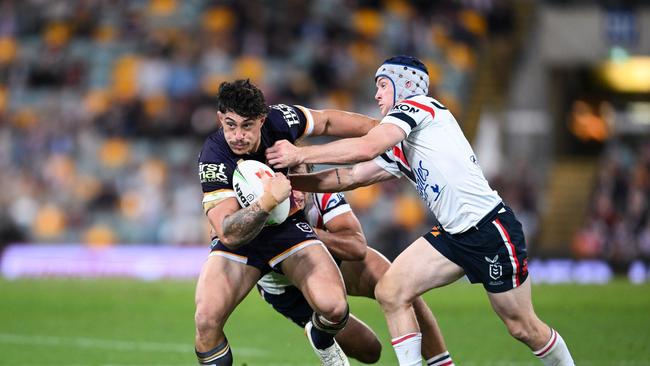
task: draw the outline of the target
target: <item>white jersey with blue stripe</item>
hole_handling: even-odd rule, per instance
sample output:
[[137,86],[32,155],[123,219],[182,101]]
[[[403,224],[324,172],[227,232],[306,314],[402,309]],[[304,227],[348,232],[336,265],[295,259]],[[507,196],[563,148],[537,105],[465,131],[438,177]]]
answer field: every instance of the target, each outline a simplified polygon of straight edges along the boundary
[[476,224],[502,200],[497,192],[491,189],[478,164],[476,156],[456,120],[447,108],[431,97],[419,95],[400,102],[381,120],[382,125],[388,123],[396,125],[406,133],[406,138],[373,160],[385,170],[398,177],[406,176],[446,231],[453,234],[464,232]]
[[[351,208],[341,193],[310,193],[305,208],[307,221],[312,227],[324,229],[327,222],[339,215],[351,211]],[[282,274],[273,271],[264,275],[257,283],[265,292],[272,294],[283,294],[285,288],[292,285],[288,278]]]

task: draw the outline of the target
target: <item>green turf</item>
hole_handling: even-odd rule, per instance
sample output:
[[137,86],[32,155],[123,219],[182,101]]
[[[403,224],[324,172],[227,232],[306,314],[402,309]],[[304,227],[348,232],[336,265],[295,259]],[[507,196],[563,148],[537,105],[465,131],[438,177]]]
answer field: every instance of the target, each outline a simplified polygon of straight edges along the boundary
[[[142,282],[122,280],[30,280],[8,281],[0,279],[0,365],[196,365],[193,353],[193,282]],[[620,281],[605,286],[585,286],[571,285],[534,287],[534,302],[539,316],[558,329],[570,346],[578,365],[650,365],[650,285],[637,286]],[[458,283],[428,293],[426,299],[437,316],[452,354],[459,365],[539,365],[524,346],[509,338],[504,327],[492,312],[481,287]],[[301,330],[275,313],[253,292],[239,307],[228,322],[227,333],[235,355],[235,365],[317,365]],[[386,341],[388,337],[384,320],[376,303],[365,299],[351,299],[351,310],[374,328],[384,342],[384,350],[379,365],[396,365],[394,355]]]

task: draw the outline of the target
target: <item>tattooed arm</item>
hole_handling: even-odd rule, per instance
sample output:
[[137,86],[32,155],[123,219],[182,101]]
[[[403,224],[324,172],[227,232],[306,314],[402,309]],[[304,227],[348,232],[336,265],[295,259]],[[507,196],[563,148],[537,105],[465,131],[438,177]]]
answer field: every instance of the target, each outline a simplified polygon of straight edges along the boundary
[[229,248],[234,249],[246,244],[255,238],[263,228],[271,210],[280,202],[284,201],[289,195],[291,191],[291,187],[287,178],[280,173],[276,173],[275,177],[271,178],[264,178],[263,182],[265,189],[265,193],[256,201],[247,208],[241,208],[235,198],[227,198],[220,202],[207,212],[208,218],[220,241]]
[[249,242],[259,234],[263,227],[270,213],[263,209],[259,201],[256,201],[246,208],[241,209],[230,215],[225,217],[222,223],[223,235],[219,237],[223,244],[232,249],[235,249]]

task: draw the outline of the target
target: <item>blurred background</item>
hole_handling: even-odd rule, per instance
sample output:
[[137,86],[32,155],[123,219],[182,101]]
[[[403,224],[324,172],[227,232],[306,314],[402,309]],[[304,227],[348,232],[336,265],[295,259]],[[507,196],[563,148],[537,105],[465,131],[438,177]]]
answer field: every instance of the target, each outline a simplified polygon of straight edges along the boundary
[[[204,259],[209,243],[209,227],[202,211],[196,158],[205,137],[217,128],[214,98],[221,81],[250,77],[265,93],[268,103],[300,104],[313,108],[339,108],[379,117],[374,97],[373,75],[380,61],[395,54],[412,54],[426,62],[431,78],[430,93],[453,111],[475,150],[488,179],[523,223],[531,256],[541,269],[552,258],[559,271],[575,271],[581,263],[588,276],[626,274],[639,283],[647,280],[650,257],[650,6],[646,1],[420,0],[239,1],[121,0],[5,0],[0,3],[0,248],[5,247],[4,275],[20,275],[16,250],[38,244],[38,253],[63,251],[59,248],[196,248]],[[391,259],[435,222],[408,183],[395,181],[346,193],[371,243]]]

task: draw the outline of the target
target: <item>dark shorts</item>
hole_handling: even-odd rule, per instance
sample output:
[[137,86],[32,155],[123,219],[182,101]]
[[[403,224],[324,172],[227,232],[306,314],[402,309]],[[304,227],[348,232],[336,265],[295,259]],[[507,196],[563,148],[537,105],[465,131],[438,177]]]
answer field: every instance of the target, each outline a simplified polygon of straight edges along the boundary
[[284,293],[280,294],[272,294],[264,291],[261,286],[257,285],[257,287],[261,295],[266,302],[272,305],[275,310],[301,327],[304,327],[311,318],[313,311],[309,304],[300,290],[294,286],[290,286],[286,287]]
[[279,264],[285,259],[296,252],[310,245],[322,245],[322,243],[317,237],[305,218],[303,211],[299,211],[281,224],[276,226],[265,226],[255,239],[235,250],[228,248],[216,239],[212,241],[210,256],[216,255],[224,257],[228,259],[258,268],[263,275],[272,270],[280,271]]
[[471,283],[482,283],[487,291],[493,293],[505,292],[522,284],[528,276],[527,265],[527,253],[525,241],[521,225],[510,208],[500,203],[496,208],[489,213],[474,227],[460,234],[450,234],[437,227],[423,237],[437,250],[447,258],[463,268]]

